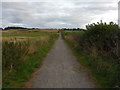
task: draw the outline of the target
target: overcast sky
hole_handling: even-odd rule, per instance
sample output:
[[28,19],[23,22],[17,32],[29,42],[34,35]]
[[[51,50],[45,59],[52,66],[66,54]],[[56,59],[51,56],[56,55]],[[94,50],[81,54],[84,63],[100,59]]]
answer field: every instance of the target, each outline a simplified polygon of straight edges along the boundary
[[38,0],[34,0],[37,2],[33,2],[33,0],[25,0],[23,0],[27,2],[23,2],[22,0],[18,2],[15,1],[17,0],[6,0],[2,1],[2,12],[0,13],[0,17],[2,16],[0,24],[2,27],[11,26],[20,26],[29,27],[48,28],[85,28],[85,25],[89,23],[93,23],[102,20],[106,22],[108,22],[112,21],[117,23],[118,21],[118,0],[114,0],[114,2],[110,2],[110,0],[101,0],[101,2],[96,2],[96,0],[91,0],[84,2],[83,1],[83,0],[61,0],[57,1],[57,0],[52,1],[44,0],[44,3],[42,0],[38,2]]

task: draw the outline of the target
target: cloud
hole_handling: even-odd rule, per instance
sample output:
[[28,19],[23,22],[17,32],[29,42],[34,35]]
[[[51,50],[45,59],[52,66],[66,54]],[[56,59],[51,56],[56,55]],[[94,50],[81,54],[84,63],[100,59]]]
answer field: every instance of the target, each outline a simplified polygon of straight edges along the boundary
[[2,27],[10,26],[12,25],[30,27],[49,28],[61,28],[65,27],[72,28],[77,27],[81,28],[85,28],[84,26],[89,23],[96,22],[97,22],[102,19],[108,22],[112,20],[112,21],[117,22],[117,3],[106,2],[102,3],[104,2],[71,2],[66,1],[62,2],[62,1],[60,2],[2,2]]
[[[55,2],[68,1],[68,0],[4,0],[1,2]],[[69,0],[70,3],[71,2],[118,2],[120,0],[109,1],[111,0],[85,0],[87,1],[83,0]]]

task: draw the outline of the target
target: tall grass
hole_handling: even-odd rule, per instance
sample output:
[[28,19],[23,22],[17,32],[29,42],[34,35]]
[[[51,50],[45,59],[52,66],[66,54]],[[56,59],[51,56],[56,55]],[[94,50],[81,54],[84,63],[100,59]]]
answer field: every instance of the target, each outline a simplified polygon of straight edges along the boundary
[[54,42],[56,40],[57,36],[58,35],[51,35],[47,36],[41,37],[35,39],[34,37],[32,40],[32,38],[21,41],[19,41],[16,39],[9,40],[3,41],[2,46],[3,46],[2,55],[2,59],[3,75],[2,79],[3,77],[2,85],[3,83],[3,88],[13,88],[13,87],[17,88],[22,87],[23,83],[29,79],[31,74],[34,70],[36,68],[40,66],[42,62],[43,58],[47,53]]
[[104,87],[119,87],[120,85],[120,31],[119,26],[111,22],[109,24],[103,23],[102,24],[102,20],[99,24],[99,22],[96,24],[91,24],[86,26],[87,30],[82,32],[70,34],[64,34],[64,36],[63,36],[69,43],[71,47],[74,50],[80,61],[89,67],[90,67],[93,73],[93,74],[101,85]]

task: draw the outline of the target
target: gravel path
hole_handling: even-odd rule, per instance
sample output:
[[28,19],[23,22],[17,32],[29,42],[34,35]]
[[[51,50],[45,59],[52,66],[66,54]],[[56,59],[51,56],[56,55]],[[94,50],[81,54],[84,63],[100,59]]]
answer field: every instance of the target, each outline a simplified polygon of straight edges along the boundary
[[96,86],[93,80],[91,80],[89,75],[86,71],[84,67],[77,62],[76,58],[73,54],[72,52],[62,39],[60,34],[59,37],[59,38],[54,45],[46,57],[41,68],[40,68],[33,74],[31,79],[26,85],[27,88],[94,88]]

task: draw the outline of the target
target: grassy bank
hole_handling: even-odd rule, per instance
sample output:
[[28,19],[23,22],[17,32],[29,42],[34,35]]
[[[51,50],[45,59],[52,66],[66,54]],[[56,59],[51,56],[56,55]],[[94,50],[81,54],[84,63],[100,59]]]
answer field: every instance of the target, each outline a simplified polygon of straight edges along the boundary
[[22,87],[27,80],[29,80],[29,79],[31,75],[35,69],[36,68],[40,67],[42,63],[43,59],[46,55],[57,38],[59,36],[56,34],[48,35],[48,34],[45,36],[38,36],[40,37],[26,39],[21,41],[20,39],[20,41],[16,39],[8,40],[3,40],[2,46],[3,44],[2,57],[2,62],[3,68],[2,72],[3,76],[2,85],[3,83],[3,88],[18,88]]
[[119,42],[120,38],[115,38],[120,36],[120,31],[117,25],[112,23],[108,24],[109,25],[105,24],[101,23],[102,24],[98,24],[87,26],[87,31],[82,31],[75,33],[69,33],[65,31],[61,32],[63,33],[63,37],[66,41],[68,44],[72,49],[74,53],[77,57],[80,63],[84,64],[87,67],[91,70],[92,74],[96,79],[97,81],[101,86],[102,87],[108,87],[112,88],[115,87],[119,87],[120,85],[120,65],[119,60],[120,54],[119,50],[120,50]]
[[[103,62],[107,60],[108,60],[108,58],[101,57],[97,57],[95,60],[91,55],[88,55],[81,50],[75,45],[70,41],[69,40],[65,40],[69,46],[72,50],[75,56],[77,57],[78,61],[90,70],[92,75],[96,81],[97,81],[100,86],[101,87],[106,88],[110,88],[114,85],[112,84],[115,84],[117,80],[116,78],[118,75],[118,66],[115,66],[117,65],[113,63],[112,60],[109,59],[110,61],[112,62],[107,63],[109,62]],[[108,67],[103,64],[110,64],[109,70],[110,68],[111,70],[110,72],[106,72],[106,70]]]

